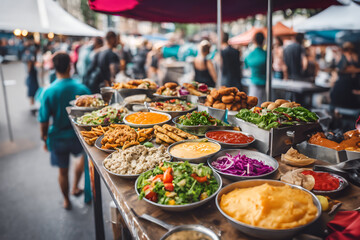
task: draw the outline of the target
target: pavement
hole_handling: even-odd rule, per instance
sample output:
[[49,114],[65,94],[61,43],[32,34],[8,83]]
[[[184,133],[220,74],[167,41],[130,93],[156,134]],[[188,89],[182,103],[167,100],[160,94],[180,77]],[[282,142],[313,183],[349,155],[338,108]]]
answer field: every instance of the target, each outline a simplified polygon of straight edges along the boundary
[[[27,97],[27,89],[25,83],[25,66],[20,62],[13,62],[2,65],[6,87],[14,139],[14,142],[9,141],[9,137],[5,112],[5,106],[2,86],[0,86],[0,211],[0,240],[32,239],[43,240],[60,240],[64,239],[69,240],[95,239],[95,231],[93,211],[93,206],[85,204],[83,195],[77,198],[72,196],[71,199],[73,207],[71,211],[67,211],[62,208],[62,196],[57,181],[58,169],[50,165],[49,153],[44,151],[40,136],[40,128],[36,118],[30,112],[30,103]],[[112,232],[110,222],[109,204],[111,198],[106,187],[102,182],[103,207],[106,239],[112,239]],[[70,184],[72,183],[73,167],[70,167]],[[79,186],[83,186],[83,180]]]

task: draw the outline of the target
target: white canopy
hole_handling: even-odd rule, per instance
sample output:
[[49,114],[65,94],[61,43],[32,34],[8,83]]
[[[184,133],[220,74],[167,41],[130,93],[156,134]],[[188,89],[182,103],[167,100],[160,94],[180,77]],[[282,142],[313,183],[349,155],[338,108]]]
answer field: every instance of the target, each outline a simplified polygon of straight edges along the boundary
[[29,32],[34,32],[47,33],[51,32],[58,34],[76,36],[104,36],[103,32],[96,29],[80,21],[61,8],[58,3],[51,0],[1,0],[0,15],[0,30],[12,31],[15,29],[27,30]]
[[360,6],[354,2],[350,1],[349,5],[337,6],[330,6],[330,7],[300,23],[294,27],[295,31],[300,32],[318,31],[331,30],[360,30]]

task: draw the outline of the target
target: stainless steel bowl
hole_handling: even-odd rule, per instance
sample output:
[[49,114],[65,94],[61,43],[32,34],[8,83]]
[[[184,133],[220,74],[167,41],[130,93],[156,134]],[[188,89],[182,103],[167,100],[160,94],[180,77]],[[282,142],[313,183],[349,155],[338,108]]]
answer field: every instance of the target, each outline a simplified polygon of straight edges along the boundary
[[171,120],[172,116],[166,113],[162,113],[158,112],[156,113],[164,115],[168,117],[168,120],[158,123],[152,124],[135,124],[127,121],[126,118],[130,115],[135,113],[131,113],[124,116],[123,120],[125,124],[135,128],[150,128],[156,125],[161,125],[166,123]]
[[215,130],[233,130],[234,127],[232,126],[214,126],[210,125],[202,126],[204,125],[193,126],[189,126],[178,123],[178,118],[182,116],[178,116],[172,119],[173,122],[176,126],[178,128],[193,135],[199,136],[202,137],[206,135],[204,134],[208,131]]
[[[158,207],[163,210],[175,212],[179,212],[191,210],[198,207],[203,205],[213,199],[218,194],[221,189],[222,185],[222,180],[220,175],[213,171],[214,178],[215,178],[219,186],[217,190],[217,191],[207,198],[198,202],[188,204],[184,205],[169,205],[159,204],[151,201],[145,198],[142,199],[145,200],[145,201],[153,205]],[[135,184],[135,191],[137,195],[141,194],[138,191],[137,186],[139,178],[137,178]]]
[[[248,180],[236,182],[228,185],[221,190],[216,197],[216,205],[221,214],[236,228],[242,232],[250,236],[263,239],[288,239],[300,232],[307,227],[316,221],[320,217],[321,213],[321,205],[319,201],[315,195],[309,191],[301,187],[297,186],[274,180],[255,179],[257,180]],[[234,219],[226,214],[220,207],[220,202],[222,195],[228,193],[233,190],[237,188],[246,188],[258,186],[263,184],[267,183],[271,185],[278,186],[288,185],[292,187],[292,188],[296,188],[306,192],[311,195],[313,202],[317,209],[317,216],[310,222],[302,226],[286,229],[269,229],[257,227],[247,224],[241,222]]]
[[[244,148],[248,146],[255,141],[255,137],[252,135],[244,132],[232,130],[213,130],[205,133],[205,137],[208,139],[218,142],[222,147],[227,148]],[[252,137],[253,139],[254,140],[248,143],[238,144],[225,143],[214,139],[207,136],[207,134],[212,132],[216,132],[217,131],[232,132],[239,133],[243,134],[249,137]]]
[[[190,140],[185,140],[177,142],[174,143],[169,146],[167,150],[168,154],[175,160],[180,161],[187,161],[191,163],[205,163],[208,158],[209,158],[221,150],[221,145],[218,143],[214,141],[206,139],[192,139]],[[170,153],[171,148],[179,144],[186,142],[205,142],[203,141],[211,142],[219,146],[219,150],[215,152],[201,157],[193,158],[184,158],[176,157]]]
[[166,240],[174,234],[184,231],[193,231],[201,233],[213,240],[220,240],[219,236],[214,233],[214,231],[208,228],[201,225],[198,225],[193,224],[189,225],[185,225],[177,226],[168,231],[165,235],[162,236],[160,240]]
[[[220,151],[211,157],[207,160],[208,164],[211,168],[222,176],[235,181],[252,179],[267,178],[271,177],[277,170],[279,166],[279,164],[277,160],[272,157],[262,153],[255,151],[243,149],[226,149],[228,150],[224,150]],[[222,172],[213,166],[212,167],[212,162],[216,160],[218,158],[223,156],[227,153],[233,156],[237,155],[239,152],[243,155],[245,155],[249,158],[255,159],[264,163],[265,164],[274,168],[274,170],[268,173],[256,176],[240,176]]]
[[172,118],[174,118],[181,115],[184,115],[191,112],[196,110],[197,108],[196,104],[193,108],[192,108],[188,110],[184,111],[171,111],[161,110],[151,107],[148,105],[149,107],[147,108],[151,111],[149,112],[155,112],[166,113],[170,115],[171,115]]
[[95,142],[94,145],[96,148],[107,153],[112,153],[116,151],[117,150],[111,149],[106,149],[102,148],[102,146],[101,142],[104,137],[104,135],[102,135],[98,137]]

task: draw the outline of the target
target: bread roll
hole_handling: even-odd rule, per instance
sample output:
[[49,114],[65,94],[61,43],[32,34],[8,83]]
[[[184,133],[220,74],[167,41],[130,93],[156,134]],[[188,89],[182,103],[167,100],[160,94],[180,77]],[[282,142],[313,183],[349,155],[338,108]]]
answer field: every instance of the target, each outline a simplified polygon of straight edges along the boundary
[[270,103],[272,104],[268,105],[267,109],[272,110],[277,108],[278,106],[279,108],[279,105],[275,103]]
[[279,106],[281,107],[288,108],[292,108],[293,106],[293,104],[289,102],[285,103],[284,103]]
[[228,104],[233,102],[234,100],[234,96],[229,95],[227,96],[222,96],[221,100],[222,100],[223,103]]
[[215,100],[214,99],[211,95],[207,95],[207,96],[206,100],[211,104],[213,104]]
[[173,89],[177,87],[179,85],[177,83],[171,82],[167,82],[169,83],[165,83],[164,85],[166,88]]
[[214,99],[218,99],[219,97],[219,91],[215,89],[212,89],[210,93],[210,94]]
[[266,108],[272,103],[274,102],[263,102],[261,105],[262,108]]
[[276,104],[281,105],[281,104],[289,102],[289,101],[282,99],[277,99],[275,102]]
[[212,107],[220,109],[225,110],[226,106],[225,104],[220,102],[221,103],[215,103],[217,104],[214,103]]

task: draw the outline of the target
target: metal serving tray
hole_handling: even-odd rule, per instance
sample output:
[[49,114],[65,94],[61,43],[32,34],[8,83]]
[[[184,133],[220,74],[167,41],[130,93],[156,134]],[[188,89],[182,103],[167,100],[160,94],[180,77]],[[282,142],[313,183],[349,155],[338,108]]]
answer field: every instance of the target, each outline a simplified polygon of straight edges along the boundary
[[335,164],[341,162],[352,159],[360,158],[360,152],[350,151],[345,150],[339,151],[329,148],[313,144],[308,143],[307,141],[304,141],[296,145],[297,150],[301,153],[309,157],[325,161],[331,163]]
[[234,117],[237,124],[241,129],[243,131],[253,135],[256,140],[252,146],[261,152],[262,152],[271,156],[277,156],[281,154],[286,152],[290,147],[303,141],[307,139],[313,132],[317,131],[321,131],[321,127],[319,123],[308,123],[291,126],[281,127],[277,128],[273,128],[269,130],[265,130],[258,127],[256,125]]

